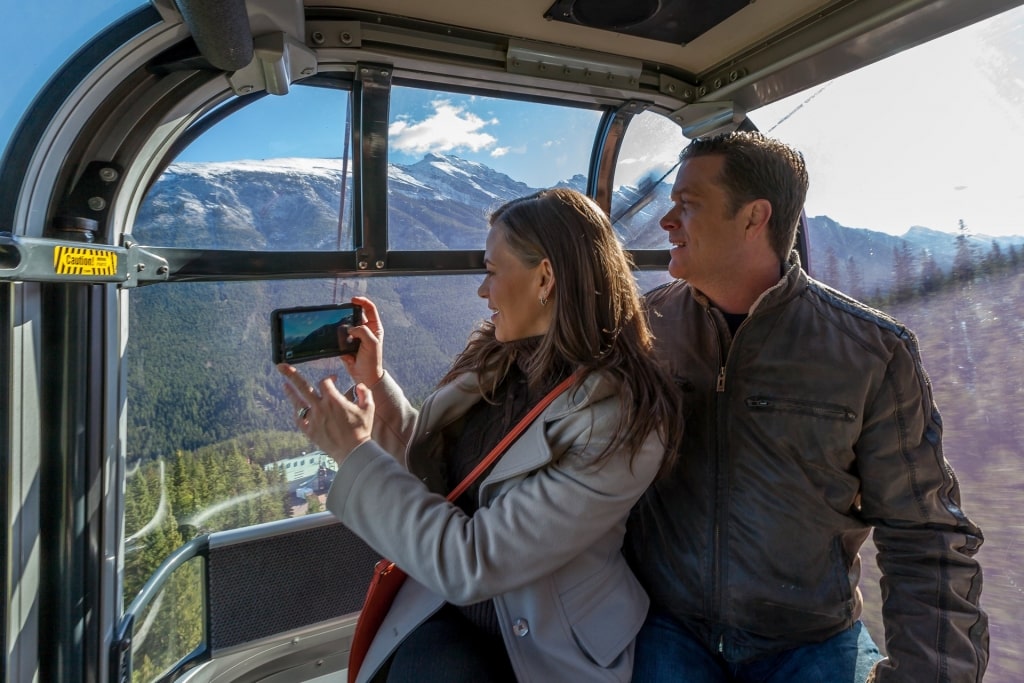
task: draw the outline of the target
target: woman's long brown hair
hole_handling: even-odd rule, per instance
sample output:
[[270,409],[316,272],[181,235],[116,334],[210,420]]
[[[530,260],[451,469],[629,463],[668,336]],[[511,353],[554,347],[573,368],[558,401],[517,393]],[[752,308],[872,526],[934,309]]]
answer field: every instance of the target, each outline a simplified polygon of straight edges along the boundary
[[[545,258],[550,261],[555,279],[552,302],[555,308],[553,322],[527,366],[530,387],[539,387],[552,378],[579,371],[577,386],[590,372],[601,371],[619,383],[622,409],[616,435],[598,457],[599,462],[624,447],[632,460],[651,431],[658,430],[665,445],[664,470],[671,466],[682,429],[681,397],[678,387],[656,363],[652,353],[653,338],[644,313],[628,256],[621,246],[605,213],[587,196],[570,189],[556,187],[513,200],[496,210],[490,217],[491,230],[501,230],[512,252],[528,267],[535,267]],[[490,399],[513,361],[512,347],[496,340],[494,325],[489,320],[473,333],[464,349],[440,384],[446,384],[465,372],[476,372],[481,379],[480,393]]]

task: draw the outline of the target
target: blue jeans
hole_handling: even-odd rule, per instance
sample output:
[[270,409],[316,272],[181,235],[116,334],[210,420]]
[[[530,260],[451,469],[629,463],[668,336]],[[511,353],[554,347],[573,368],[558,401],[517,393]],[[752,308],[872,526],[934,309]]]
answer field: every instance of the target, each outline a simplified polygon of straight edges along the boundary
[[665,615],[651,612],[637,637],[633,683],[865,683],[873,665],[883,657],[863,625],[859,620],[849,629],[823,642],[803,646],[758,659],[737,663],[728,662],[708,649],[675,620]]

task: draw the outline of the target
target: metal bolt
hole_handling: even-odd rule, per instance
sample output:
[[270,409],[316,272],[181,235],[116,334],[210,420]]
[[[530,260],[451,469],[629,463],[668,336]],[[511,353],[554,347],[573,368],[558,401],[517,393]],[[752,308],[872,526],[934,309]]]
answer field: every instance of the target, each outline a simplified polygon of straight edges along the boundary
[[721,78],[716,78],[713,83],[713,87],[716,89],[722,88],[723,82]]
[[697,92],[699,97],[700,96],[702,97],[707,94],[708,90],[705,86],[700,86],[702,87],[699,87]]
[[360,270],[366,270],[368,267],[368,262],[364,260],[360,260],[357,265]]
[[377,269],[383,269],[385,265],[384,261],[382,260],[377,260],[375,264]]
[[389,75],[389,71],[386,70],[382,70],[379,74],[383,77],[388,77]]
[[143,272],[147,266],[143,263],[138,263],[140,264],[137,264],[136,268],[138,272]]
[[165,265],[160,265],[157,270],[157,274],[162,275],[166,275],[169,271],[169,267]]
[[238,88],[238,91],[242,94],[247,94],[253,91],[254,87],[251,85],[243,85]]
[[689,99],[693,97],[693,91],[692,91],[688,89],[684,91],[683,96],[685,99]]
[[112,182],[116,180],[119,175],[116,169],[109,167],[102,167],[99,172],[100,179],[106,182]]
[[302,75],[307,76],[311,75],[314,73],[314,69],[311,67],[305,67],[301,72]]
[[347,45],[352,43],[353,39],[351,34],[347,32],[342,32],[340,35],[340,39],[342,43]]
[[668,90],[670,93],[674,93],[676,89],[676,87],[673,83],[668,86]]
[[739,79],[740,74],[738,70],[734,70],[729,73],[729,78],[730,82],[734,82]]
[[87,204],[90,209],[94,211],[101,211],[105,209],[107,205],[106,200],[101,197],[96,196],[88,199]]
[[323,33],[319,31],[316,31],[311,34],[312,42],[317,45],[322,45],[325,41],[325,37]]

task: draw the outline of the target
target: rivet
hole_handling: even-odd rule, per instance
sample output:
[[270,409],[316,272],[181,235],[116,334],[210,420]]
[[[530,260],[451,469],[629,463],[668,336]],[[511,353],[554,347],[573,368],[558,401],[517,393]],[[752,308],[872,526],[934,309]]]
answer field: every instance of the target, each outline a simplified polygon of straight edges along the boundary
[[311,37],[314,44],[321,45],[325,42],[325,37],[323,33],[319,31],[316,31],[312,33]]
[[253,86],[251,85],[243,85],[238,88],[238,91],[243,94],[247,94],[253,91]]
[[358,262],[358,268],[361,270],[366,270],[368,267],[368,262],[364,260],[362,260]]
[[90,209],[94,211],[101,211],[105,209],[107,205],[106,200],[101,197],[96,196],[88,199],[87,204]]
[[718,89],[722,87],[723,83],[722,78],[718,78],[714,80],[713,85],[715,89]]
[[311,67],[305,67],[301,72],[302,75],[308,76],[313,74],[315,70]]
[[138,272],[143,272],[147,266],[143,263],[138,263],[140,264],[137,264],[136,268]]
[[157,274],[162,275],[166,275],[169,271],[169,267],[165,265],[160,265],[157,270]]
[[668,87],[668,91],[671,93],[674,93],[676,89],[675,85],[674,84],[670,84]]
[[340,35],[340,39],[342,43],[347,45],[351,43],[353,39],[351,34],[347,32],[342,32]]
[[102,167],[99,172],[100,179],[106,182],[112,182],[116,180],[119,175],[116,169],[109,167]]
[[383,260],[377,260],[375,264],[377,269],[383,269],[385,264]]

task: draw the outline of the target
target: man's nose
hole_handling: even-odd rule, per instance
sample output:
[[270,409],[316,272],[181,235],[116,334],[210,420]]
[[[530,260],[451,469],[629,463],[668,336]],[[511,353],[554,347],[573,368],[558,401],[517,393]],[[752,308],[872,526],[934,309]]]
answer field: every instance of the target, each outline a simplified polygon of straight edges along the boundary
[[663,230],[670,231],[678,227],[679,226],[678,213],[675,209],[670,209],[659,221],[659,225]]

